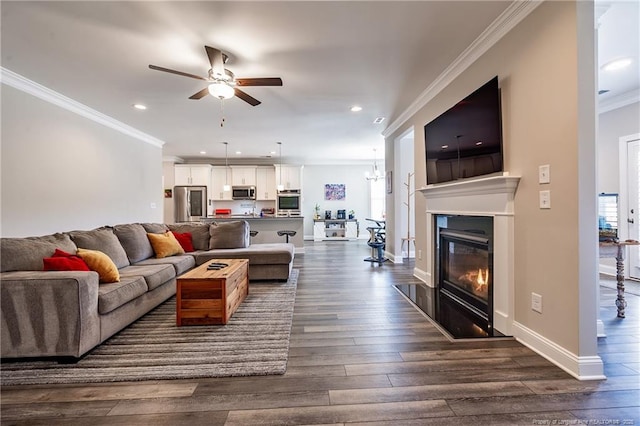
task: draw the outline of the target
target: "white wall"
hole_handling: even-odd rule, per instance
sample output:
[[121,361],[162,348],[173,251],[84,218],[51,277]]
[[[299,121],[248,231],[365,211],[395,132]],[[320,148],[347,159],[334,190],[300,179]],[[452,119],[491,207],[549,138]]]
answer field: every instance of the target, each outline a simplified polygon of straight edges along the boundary
[[[322,216],[325,210],[332,210],[334,217],[337,209],[345,209],[348,215],[348,210],[354,210],[356,219],[360,221],[360,237],[365,236],[363,231],[367,225],[365,218],[369,216],[370,196],[370,184],[365,178],[365,172],[371,172],[372,165],[307,165],[303,168],[302,211],[304,218],[304,232],[305,238],[313,238],[313,223],[314,207],[317,202],[320,206]],[[324,190],[325,184],[346,184],[346,199],[342,201],[330,201],[324,199]]]
[[3,84],[2,88],[1,171],[1,203],[0,236],[31,236],[78,229],[90,229],[101,226],[127,222],[161,222],[163,206],[162,183],[162,148],[142,142]]
[[619,137],[640,133],[640,103],[636,103],[604,113],[599,115],[599,121],[597,139],[598,193],[619,193]]

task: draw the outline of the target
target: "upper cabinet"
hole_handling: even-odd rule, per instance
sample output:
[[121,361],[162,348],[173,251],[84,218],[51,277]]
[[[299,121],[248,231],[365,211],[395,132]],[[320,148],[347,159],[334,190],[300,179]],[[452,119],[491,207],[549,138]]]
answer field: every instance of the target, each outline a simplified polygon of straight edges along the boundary
[[212,180],[212,166],[207,164],[195,165],[194,164],[190,165],[180,164],[182,165],[174,165],[174,182],[176,186],[188,185],[191,186],[206,186],[207,190],[207,214],[210,215],[212,213],[211,200],[214,199]]
[[232,185],[247,185],[256,186],[256,166],[231,166],[232,178]]
[[222,166],[213,166],[212,169],[212,190],[211,199],[216,200],[232,200],[232,192],[229,190],[224,192],[224,186],[227,184],[231,185],[231,170],[226,167]]
[[211,184],[211,165],[174,165],[174,179],[175,185],[204,185],[209,187]]
[[256,171],[256,200],[276,200],[276,176],[274,167],[270,166],[266,166],[264,167],[258,167]]
[[298,166],[286,165],[275,165],[276,181],[276,185],[282,185],[286,190],[291,189],[302,189],[302,167]]

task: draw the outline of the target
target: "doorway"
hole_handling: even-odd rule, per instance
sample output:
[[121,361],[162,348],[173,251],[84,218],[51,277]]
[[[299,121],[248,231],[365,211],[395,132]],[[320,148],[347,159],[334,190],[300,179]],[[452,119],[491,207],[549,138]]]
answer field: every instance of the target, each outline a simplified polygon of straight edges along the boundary
[[[620,219],[621,239],[627,239],[640,240],[640,134],[635,134],[619,138],[620,172]],[[627,265],[625,273],[626,277],[633,279],[640,280],[640,251],[637,246],[629,246]]]

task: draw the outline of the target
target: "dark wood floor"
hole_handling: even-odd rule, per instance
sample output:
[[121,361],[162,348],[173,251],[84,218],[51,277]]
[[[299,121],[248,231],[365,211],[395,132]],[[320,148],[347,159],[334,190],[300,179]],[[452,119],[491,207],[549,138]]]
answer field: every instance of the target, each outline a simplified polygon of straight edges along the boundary
[[417,282],[412,275],[413,264],[386,264],[379,266],[362,261],[369,253],[364,242],[306,243],[307,254],[296,257],[295,265],[300,271],[288,368],[285,375],[277,376],[87,385],[2,387],[2,424],[57,425],[185,425],[316,424],[437,425],[640,424],[640,337],[638,296],[629,295],[628,317],[623,320],[615,319],[614,290],[602,288],[602,316],[609,337],[600,341],[601,354],[606,364],[607,381],[578,381],[512,339],[452,343],[445,338],[393,288],[391,284]]

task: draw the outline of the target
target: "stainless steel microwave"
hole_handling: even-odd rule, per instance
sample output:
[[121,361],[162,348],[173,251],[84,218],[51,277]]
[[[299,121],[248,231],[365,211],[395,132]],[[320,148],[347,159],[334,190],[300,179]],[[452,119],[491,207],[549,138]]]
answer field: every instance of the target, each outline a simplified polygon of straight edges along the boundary
[[255,186],[232,186],[232,200],[256,200],[256,193]]

